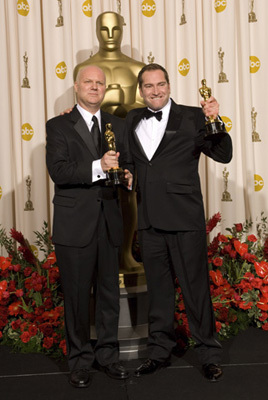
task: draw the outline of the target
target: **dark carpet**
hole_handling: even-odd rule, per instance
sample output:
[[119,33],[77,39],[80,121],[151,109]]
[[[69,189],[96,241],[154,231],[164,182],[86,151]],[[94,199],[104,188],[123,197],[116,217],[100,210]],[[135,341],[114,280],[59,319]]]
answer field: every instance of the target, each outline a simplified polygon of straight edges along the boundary
[[[247,400],[267,398],[268,388],[268,332],[255,328],[251,328],[237,336],[223,343],[223,361],[224,375],[222,381],[215,383],[207,382],[203,376],[194,351],[189,349],[182,357],[173,356],[171,366],[152,375],[139,378],[131,377],[130,379],[122,382],[111,379],[101,372],[93,370],[92,374],[93,380],[91,386],[85,389],[75,389],[68,384],[68,367],[65,361],[58,363],[44,355],[36,354],[13,354],[8,347],[0,346],[0,393],[3,400],[82,400],[86,399],[103,400],[169,400],[173,399],[194,400],[208,400],[212,399],[219,400]],[[141,361],[137,360],[122,361],[132,374]]]

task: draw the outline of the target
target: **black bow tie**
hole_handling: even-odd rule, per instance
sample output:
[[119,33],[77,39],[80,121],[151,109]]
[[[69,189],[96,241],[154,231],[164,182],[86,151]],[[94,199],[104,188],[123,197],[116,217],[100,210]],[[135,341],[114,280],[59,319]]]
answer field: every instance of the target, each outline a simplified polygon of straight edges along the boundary
[[162,111],[154,112],[153,112],[148,109],[146,109],[144,113],[144,118],[148,119],[152,117],[155,117],[159,122],[162,118]]

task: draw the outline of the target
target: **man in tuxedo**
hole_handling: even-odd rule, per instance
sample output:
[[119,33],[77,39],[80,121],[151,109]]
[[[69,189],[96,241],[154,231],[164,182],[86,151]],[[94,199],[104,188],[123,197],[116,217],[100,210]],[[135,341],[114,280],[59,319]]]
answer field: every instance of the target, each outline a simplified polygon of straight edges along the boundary
[[[119,165],[119,157],[130,189],[132,183],[131,164],[129,160],[126,141],[123,135],[124,120],[99,110],[104,97],[106,84],[104,72],[99,67],[92,65],[79,70],[74,86],[78,103],[71,112],[51,119],[46,123],[47,133],[46,160],[49,173],[55,184],[53,230],[53,241],[60,272],[64,298],[66,338],[70,373],[69,383],[76,387],[88,387],[91,381],[89,370],[93,362],[110,377],[124,380],[129,374],[119,362],[119,349],[117,337],[119,312],[118,250],[122,242],[123,232],[121,212],[115,186],[105,186],[106,171]],[[97,337],[97,341],[94,351],[90,338],[90,303],[91,289],[95,276],[97,281],[95,322]],[[116,151],[110,150],[104,139],[105,126],[110,122],[116,138]]]
[[125,131],[129,138],[130,147],[137,172],[138,235],[147,281],[149,301],[149,327],[148,348],[149,358],[139,366],[135,372],[136,376],[148,374],[169,365],[170,356],[175,345],[174,319],[175,295],[174,277],[177,277],[182,291],[191,333],[196,343],[196,347],[205,377],[212,381],[217,381],[223,373],[220,365],[221,355],[221,346],[215,336],[215,325],[210,293],[208,269],[205,220],[198,168],[199,158],[202,153],[218,162],[227,163],[232,159],[232,145],[230,137],[226,131],[209,136],[205,135],[205,117],[218,115],[219,105],[213,97],[201,103],[203,109],[176,104],[170,97],[170,87],[168,74],[162,66],[155,64],[147,64],[140,72],[138,78],[140,93],[147,107],[133,110],[128,113]]

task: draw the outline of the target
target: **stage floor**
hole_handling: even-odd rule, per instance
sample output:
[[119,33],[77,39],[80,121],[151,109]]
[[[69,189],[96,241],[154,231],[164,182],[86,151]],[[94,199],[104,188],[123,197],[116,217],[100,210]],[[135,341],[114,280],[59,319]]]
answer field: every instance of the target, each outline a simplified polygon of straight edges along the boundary
[[[254,328],[250,329],[223,343],[223,360],[224,376],[221,382],[213,383],[207,382],[203,377],[193,350],[189,350],[180,358],[173,356],[171,366],[152,375],[139,378],[131,377],[130,379],[122,382],[111,379],[104,374],[93,369],[92,373],[93,379],[91,386],[86,389],[74,389],[68,383],[68,370],[66,362],[57,363],[53,360],[43,355],[37,354],[14,354],[6,347],[0,346],[0,388],[1,398],[8,400],[104,400],[197,400],[208,400],[212,399],[219,400],[250,400],[266,398],[268,390],[268,332]],[[122,361],[132,374],[139,364],[141,360]]]

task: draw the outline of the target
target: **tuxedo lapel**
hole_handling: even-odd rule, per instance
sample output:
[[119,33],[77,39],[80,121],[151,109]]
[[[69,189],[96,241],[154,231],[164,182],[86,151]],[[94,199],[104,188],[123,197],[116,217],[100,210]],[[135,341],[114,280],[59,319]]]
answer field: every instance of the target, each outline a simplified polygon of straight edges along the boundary
[[[182,121],[182,113],[179,105],[177,105],[172,101],[170,112],[166,129],[163,137],[153,157],[153,158],[159,154],[174,137],[175,134],[178,134],[178,130]],[[134,116],[132,123],[132,133],[134,142],[140,154],[147,159],[148,159],[145,153],[141,143],[137,136],[136,129],[140,121],[143,117],[145,109],[140,109],[137,115]]]
[[141,109],[137,109],[137,113],[138,112],[134,117],[132,122],[132,126],[131,133],[133,141],[135,146],[138,150],[138,154],[141,154],[144,158],[148,159],[146,154],[136,132],[136,128],[143,117],[145,109],[147,108],[143,108]]
[[179,134],[178,132],[182,119],[182,114],[179,110],[179,106],[175,109],[174,105],[176,104],[172,103],[168,120],[167,126],[163,137],[156,151],[153,156],[153,158],[157,156],[162,150],[164,148],[169,144],[169,142],[173,140],[175,134]]
[[95,159],[98,159],[99,157],[91,134],[85,121],[82,116],[79,112],[76,107],[75,107],[72,112],[72,116],[71,116],[74,123],[74,128],[79,135],[85,143],[87,147]]

